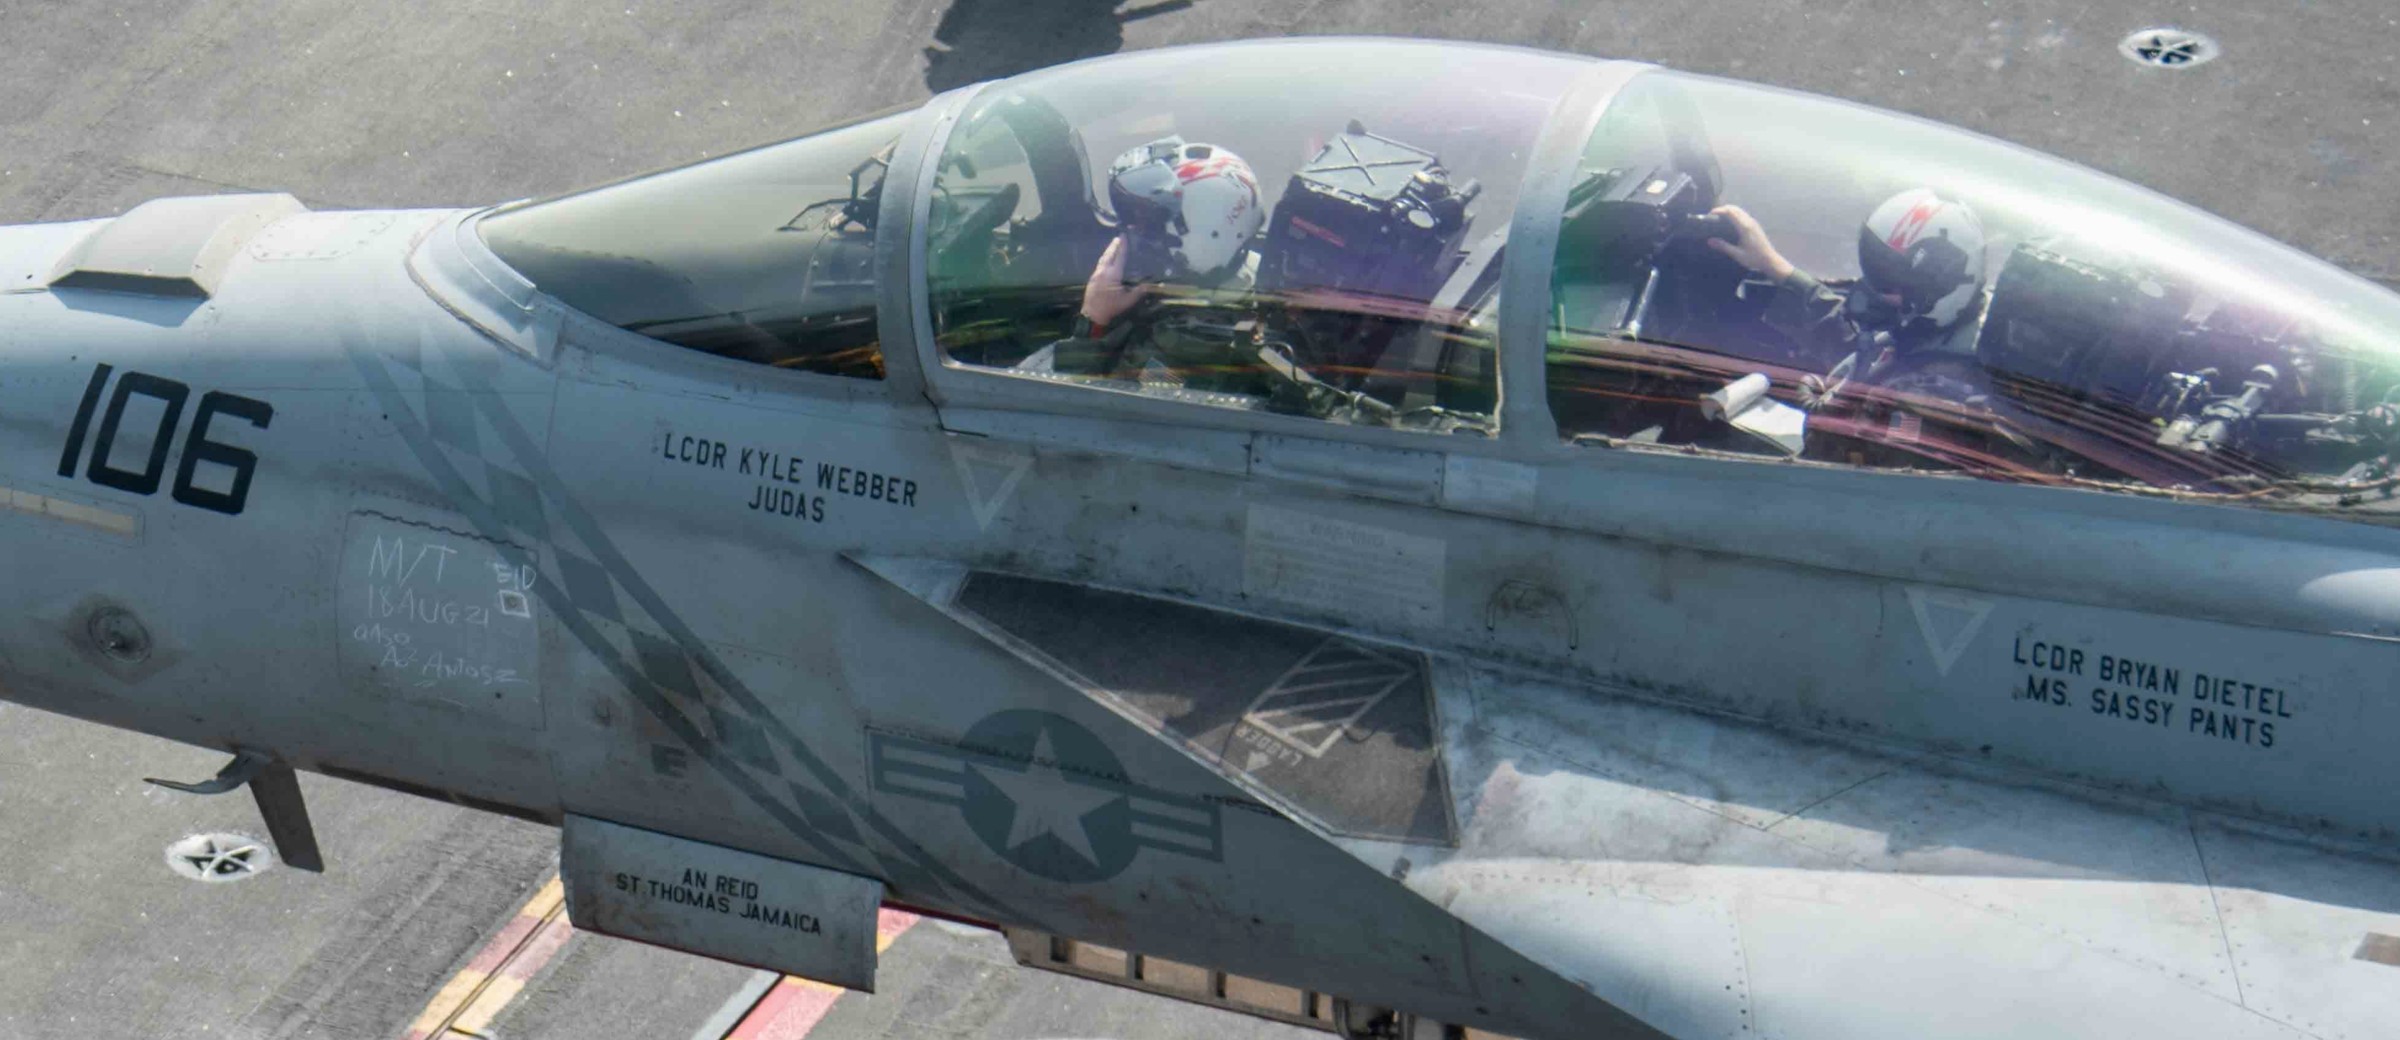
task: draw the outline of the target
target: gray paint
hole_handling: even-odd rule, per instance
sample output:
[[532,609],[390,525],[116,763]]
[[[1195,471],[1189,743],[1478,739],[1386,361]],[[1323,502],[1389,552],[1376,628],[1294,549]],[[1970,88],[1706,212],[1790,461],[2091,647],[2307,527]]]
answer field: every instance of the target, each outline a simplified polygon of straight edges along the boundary
[[63,256],[48,284],[56,289],[84,289],[179,297],[205,297],[213,294],[234,254],[269,223],[305,208],[293,196],[278,194],[200,196],[158,200],[140,205],[91,233]]
[[884,888],[876,879],[820,869],[570,814],[562,825],[561,874],[570,915],[578,927],[871,992],[875,989],[876,919]]
[[[0,300],[12,366],[0,449],[12,491],[91,499],[142,521],[130,545],[45,514],[0,515],[18,545],[0,606],[21,620],[0,637],[10,697],[202,745],[266,747],[301,766],[375,776],[555,820],[569,812],[883,880],[896,898],[1535,1035],[1722,1031],[1760,1017],[1782,1035],[1916,1034],[1945,1021],[1941,1002],[1873,984],[1887,960],[1941,981],[1925,951],[1969,947],[1994,1007],[2040,999],[2045,1019],[1982,1018],[1998,1027],[2100,1035],[2278,1029],[2304,1014],[2376,1022],[2383,989],[2233,991],[2184,971],[2189,929],[2095,923],[2049,902],[2060,888],[2220,905],[2212,874],[2073,861],[2041,786],[2072,775],[2157,799],[2126,815],[2184,822],[2184,840],[2236,861],[2217,934],[2389,930],[2394,903],[2358,865],[2390,842],[2374,757],[2392,630],[2391,531],[2331,521],[2067,492],[1514,442],[1456,442],[1115,399],[919,364],[942,413],[901,388],[759,369],[676,351],[562,311],[477,251],[467,213],[399,213],[339,256],[237,256],[215,295],[188,308],[17,292]],[[940,575],[973,567],[1112,588],[1428,652],[1462,842],[1453,850],[1327,835],[1267,784],[1227,772],[952,614]],[[362,544],[347,521],[365,512],[458,532],[537,578],[539,713],[363,690],[343,679],[343,579]],[[275,424],[239,435],[262,456],[251,509],[235,518],[55,477],[58,437],[100,351],[115,367],[273,399]],[[2010,706],[2017,646],[2032,640],[2269,683],[2308,693],[2276,705],[2331,722],[2286,743],[2136,742]],[[1125,801],[1161,795],[1219,807],[1217,856],[1111,846],[1106,884],[1061,881],[1059,819],[1022,834],[989,798],[927,798],[876,785],[875,747],[916,750]],[[1412,612],[1338,609],[1369,589],[1246,582],[1266,543],[1254,505],[1442,546],[1442,575]],[[1106,749],[1123,776],[1084,784],[1026,744],[982,748],[994,719],[1027,710],[1066,720]],[[801,456],[827,520],[762,515],[740,450]],[[80,623],[105,604],[140,617],[156,644],[140,669],[97,669]],[[2192,815],[2210,808],[2301,822],[2321,816],[2373,840],[2368,857],[2301,832],[2264,839]],[[824,492],[819,463],[916,482],[914,505]],[[1863,782],[1921,775],[1942,796],[1937,821]],[[2353,940],[2295,945],[2258,938],[2303,977],[2320,945],[2347,963]],[[2005,982],[2010,968],[2065,958],[2078,968],[2042,987]],[[1301,460],[1355,455],[1391,462],[1378,481]],[[729,447],[726,466],[674,457],[683,436]],[[1993,800],[2017,823],[1996,839],[1970,827]],[[56,233],[16,230],[11,252],[61,248]],[[1966,852],[1928,864],[1907,854],[1951,842]],[[2110,806],[2122,795],[2077,791],[2066,804]]]

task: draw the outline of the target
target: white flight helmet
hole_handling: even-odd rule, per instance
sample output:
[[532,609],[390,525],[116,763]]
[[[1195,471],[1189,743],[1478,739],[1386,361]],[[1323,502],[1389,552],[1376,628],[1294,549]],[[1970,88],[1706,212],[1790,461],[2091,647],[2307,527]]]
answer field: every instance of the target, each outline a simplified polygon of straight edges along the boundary
[[1878,205],[1861,226],[1859,247],[1861,271],[1871,288],[1900,296],[1904,320],[1923,319],[1945,329],[1958,322],[1981,289],[1984,275],[1985,236],[1978,216],[1965,203],[1943,199],[1930,189],[1918,188],[1896,194]]
[[1110,165],[1109,196],[1119,222],[1137,255],[1147,248],[1164,248],[1167,270],[1143,273],[1208,281],[1228,273],[1264,225],[1264,209],[1251,167],[1232,151],[1206,143],[1190,143],[1175,135],[1125,151]]

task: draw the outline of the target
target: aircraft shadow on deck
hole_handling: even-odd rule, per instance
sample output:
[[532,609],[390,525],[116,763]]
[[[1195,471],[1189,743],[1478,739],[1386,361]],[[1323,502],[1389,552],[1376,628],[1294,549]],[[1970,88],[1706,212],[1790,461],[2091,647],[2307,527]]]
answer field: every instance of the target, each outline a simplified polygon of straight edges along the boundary
[[1124,46],[1123,26],[1128,22],[1192,8],[1196,0],[1157,0],[1124,4],[1117,0],[954,0],[936,27],[933,44],[923,48],[926,87],[936,93],[983,80],[996,79],[1053,65],[1114,53]]

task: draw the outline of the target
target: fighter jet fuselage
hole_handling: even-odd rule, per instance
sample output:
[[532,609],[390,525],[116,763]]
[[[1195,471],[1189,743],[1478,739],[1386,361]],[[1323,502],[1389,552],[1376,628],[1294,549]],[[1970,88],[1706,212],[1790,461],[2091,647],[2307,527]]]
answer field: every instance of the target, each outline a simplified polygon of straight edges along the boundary
[[[1772,1006],[1789,1036],[1945,1032],[1935,1004],[2021,1033],[2191,1036],[2257,1016],[2179,960],[2222,931],[2064,909],[2058,885],[2102,881],[2169,902],[2190,879],[2094,851],[2089,805],[2217,814],[2378,849],[2400,829],[2386,740],[2400,608],[2389,500],[2400,300],[2302,256],[2105,178],[1981,139],[1828,102],[1612,62],[1395,41],[1162,51],[948,93],[921,109],[594,191],[488,209],[313,212],[273,194],[159,200],[116,218],[0,231],[0,530],[12,542],[0,598],[0,690],[9,700],[293,767],[560,824],[578,926],[867,987],[880,901],[1187,961],[1437,1021],[1527,1036],[1718,1035]],[[1904,998],[1858,982],[1934,949],[1984,978],[2043,957],[2066,967],[2037,1013],[2020,990]],[[1890,126],[1892,146],[1797,159],[1742,104],[1790,125]],[[1947,270],[1938,283],[1880,286],[1869,247]],[[1308,67],[1342,72],[1270,117],[1238,118]],[[1238,66],[1184,95],[1165,87],[1201,59]],[[1876,202],[1921,187],[1896,229],[1876,226]],[[1874,793],[1922,774],[1925,802]],[[1145,225],[1141,198],[1183,208]]]

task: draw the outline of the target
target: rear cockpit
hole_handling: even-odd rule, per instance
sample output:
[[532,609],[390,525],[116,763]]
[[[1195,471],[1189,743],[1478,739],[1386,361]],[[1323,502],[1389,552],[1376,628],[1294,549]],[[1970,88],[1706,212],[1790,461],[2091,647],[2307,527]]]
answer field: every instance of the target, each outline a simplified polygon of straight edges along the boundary
[[[1675,446],[1848,465],[2194,497],[2204,501],[2347,505],[2388,497],[2396,482],[2391,454],[2400,436],[2400,298],[2274,242],[2138,188],[2010,145],[1843,102],[1657,70],[1620,90],[1587,145],[1554,268],[1549,399],[1564,435],[1594,443]],[[1747,220],[1800,277],[1740,255],[1738,221]]]

